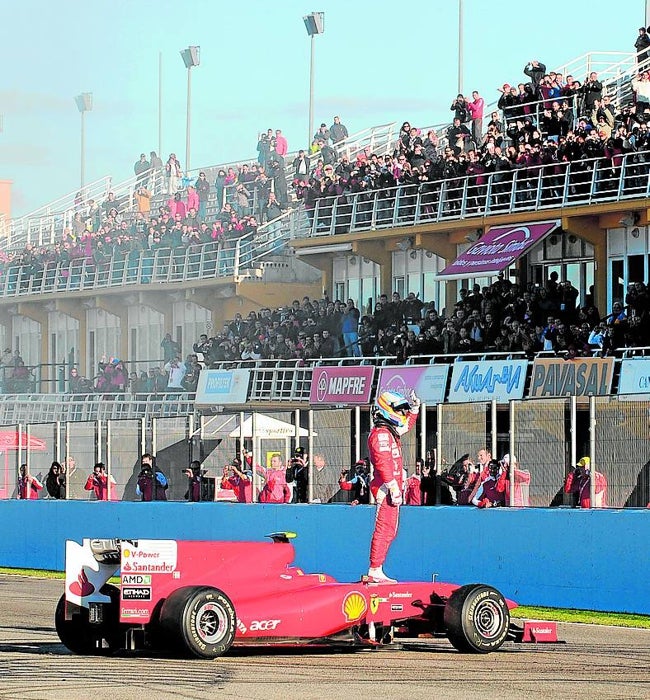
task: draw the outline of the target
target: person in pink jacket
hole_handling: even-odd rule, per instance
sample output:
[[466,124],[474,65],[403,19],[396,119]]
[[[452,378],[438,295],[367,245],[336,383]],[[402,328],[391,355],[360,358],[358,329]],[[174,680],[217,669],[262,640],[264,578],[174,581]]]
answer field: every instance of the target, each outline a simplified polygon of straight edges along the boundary
[[199,210],[200,203],[198,194],[194,186],[189,185],[187,189],[187,199],[186,210],[194,209],[195,211]]
[[267,469],[258,466],[257,470],[265,479],[265,484],[260,493],[259,498],[259,503],[289,503],[291,500],[291,492],[286,481],[286,473],[280,454],[274,454],[271,459],[271,467]]
[[472,92],[473,101],[468,103],[467,107],[471,117],[472,135],[472,139],[478,149],[481,145],[483,127],[484,99],[479,94],[476,90]]
[[288,143],[286,138],[282,134],[281,130],[277,128],[275,139],[275,151],[278,155],[283,156],[287,155],[288,149]]

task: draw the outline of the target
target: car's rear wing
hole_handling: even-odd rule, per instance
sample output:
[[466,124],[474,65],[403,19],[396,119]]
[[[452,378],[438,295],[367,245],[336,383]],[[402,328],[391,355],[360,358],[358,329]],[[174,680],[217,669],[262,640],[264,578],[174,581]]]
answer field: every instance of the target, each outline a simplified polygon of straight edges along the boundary
[[65,591],[66,601],[88,609],[90,603],[110,602],[110,598],[100,592],[102,587],[120,570],[120,540],[109,540],[83,539],[81,544],[71,540],[66,540],[65,565]]

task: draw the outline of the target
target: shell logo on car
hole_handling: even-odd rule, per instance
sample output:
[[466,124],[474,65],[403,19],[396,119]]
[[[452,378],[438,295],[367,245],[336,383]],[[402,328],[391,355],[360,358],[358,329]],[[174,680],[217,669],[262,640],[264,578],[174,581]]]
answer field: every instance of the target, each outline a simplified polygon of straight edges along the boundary
[[359,619],[366,613],[367,607],[366,598],[360,593],[355,591],[347,594],[343,600],[342,609],[348,623]]

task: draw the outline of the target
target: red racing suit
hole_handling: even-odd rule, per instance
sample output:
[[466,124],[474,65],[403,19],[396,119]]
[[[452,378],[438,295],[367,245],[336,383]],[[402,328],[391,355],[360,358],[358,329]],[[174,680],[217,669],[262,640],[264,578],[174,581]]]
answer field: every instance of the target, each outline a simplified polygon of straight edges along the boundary
[[[390,484],[395,482],[401,496],[403,489],[403,463],[400,437],[386,424],[380,424],[371,429],[368,439],[368,456],[374,468],[374,472],[370,487],[377,504],[375,524],[370,547],[370,568],[376,568],[382,566],[386,558],[388,550],[397,533],[399,518],[399,504],[394,504],[390,495]],[[418,413],[411,411],[408,416],[407,428],[405,432],[413,428],[416,422]]]

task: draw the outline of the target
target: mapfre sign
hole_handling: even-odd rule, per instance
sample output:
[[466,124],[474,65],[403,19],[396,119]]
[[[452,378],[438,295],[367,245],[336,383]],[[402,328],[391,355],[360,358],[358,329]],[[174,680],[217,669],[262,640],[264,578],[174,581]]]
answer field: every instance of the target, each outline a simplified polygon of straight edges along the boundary
[[375,368],[368,366],[346,367],[326,367],[315,367],[312,372],[312,380],[310,394],[310,403],[318,405],[332,404],[355,405],[369,403],[372,389]]
[[534,361],[530,386],[529,397],[534,398],[541,398],[571,396],[586,397],[593,395],[606,395],[610,393],[614,367],[614,358],[578,358],[573,360],[553,359],[538,359]]

